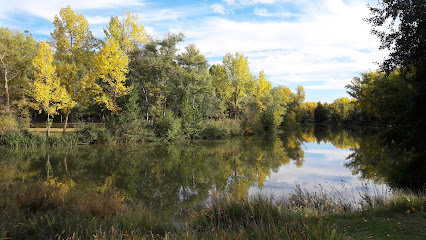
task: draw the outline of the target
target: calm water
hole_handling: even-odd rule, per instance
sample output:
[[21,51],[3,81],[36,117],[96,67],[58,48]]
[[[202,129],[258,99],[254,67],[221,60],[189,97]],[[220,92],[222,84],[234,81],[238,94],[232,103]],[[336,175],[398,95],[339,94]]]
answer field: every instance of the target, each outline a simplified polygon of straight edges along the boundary
[[408,161],[402,160],[401,156],[393,153],[379,144],[376,133],[371,130],[346,130],[337,128],[307,127],[281,134],[235,138],[226,140],[178,142],[168,144],[154,143],[135,145],[98,146],[81,146],[69,148],[1,149],[0,164],[0,185],[15,182],[45,181],[53,178],[60,182],[73,181],[76,186],[102,186],[108,181],[130,198],[158,208],[176,209],[183,206],[194,206],[207,200],[212,190],[229,192],[237,197],[243,197],[249,194],[258,193],[279,196],[289,194],[298,183],[301,187],[313,191],[320,185],[325,187],[345,185],[356,191],[361,189],[364,183],[382,188],[398,186],[406,187],[414,183],[423,173],[416,173],[416,167]]

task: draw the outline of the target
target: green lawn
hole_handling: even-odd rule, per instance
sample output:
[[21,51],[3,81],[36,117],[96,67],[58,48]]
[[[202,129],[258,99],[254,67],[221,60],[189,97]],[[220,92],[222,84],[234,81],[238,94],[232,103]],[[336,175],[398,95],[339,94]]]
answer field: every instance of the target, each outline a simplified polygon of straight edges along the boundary
[[328,222],[336,224],[338,228],[345,231],[347,239],[399,239],[404,240],[408,239],[412,240],[417,239],[426,239],[426,213],[422,212],[420,213],[398,214],[389,214],[355,215],[351,214],[347,215],[329,217],[324,220]]

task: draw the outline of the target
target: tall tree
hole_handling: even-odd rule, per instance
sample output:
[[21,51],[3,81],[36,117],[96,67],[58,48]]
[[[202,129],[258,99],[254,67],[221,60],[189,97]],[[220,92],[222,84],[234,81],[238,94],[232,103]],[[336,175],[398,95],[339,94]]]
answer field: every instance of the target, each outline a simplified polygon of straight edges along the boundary
[[388,73],[392,71],[397,67],[408,67],[412,66],[424,68],[426,63],[426,2],[423,0],[379,0],[379,7],[368,6],[373,16],[366,20],[372,25],[372,33],[378,36],[381,41],[381,49],[389,49],[391,52],[388,58],[383,62],[382,66]]
[[41,111],[42,109],[47,115],[47,136],[50,136],[50,131],[51,121],[50,116],[58,114],[56,113],[63,108],[75,105],[65,88],[61,85],[60,81],[56,74],[56,69],[53,63],[53,55],[52,48],[45,42],[41,42],[37,56],[33,59],[34,73],[35,80],[31,86],[33,97],[37,104],[37,109]]
[[165,114],[168,104],[173,104],[173,98],[170,93],[172,89],[171,84],[180,75],[181,69],[176,59],[178,49],[176,45],[183,41],[184,35],[169,33],[162,39],[151,39],[143,48],[136,51],[132,54],[130,64],[130,74],[135,81],[141,86],[142,94],[143,110],[145,114],[146,120],[160,119]]
[[249,68],[248,63],[248,59],[242,54],[237,53],[234,55],[227,53],[223,59],[223,64],[227,79],[231,87],[231,98],[232,108],[231,112],[234,118],[238,118],[238,112],[239,104],[244,97],[250,92],[253,96],[254,91],[255,83],[252,75]]
[[[411,88],[415,90],[415,94],[405,107],[402,112],[394,112],[394,115],[404,116],[397,121],[393,121],[393,126],[395,126],[395,136],[403,135],[405,137],[396,137],[395,141],[409,143],[403,145],[407,148],[426,149],[426,145],[423,134],[426,130],[426,111],[423,110],[426,103],[426,2],[423,0],[380,0],[378,7],[369,6],[371,12],[373,16],[366,20],[372,25],[372,33],[378,36],[381,41],[381,49],[386,49],[390,50],[390,55],[381,65],[388,75],[397,68],[400,68],[402,73],[412,74],[414,68],[415,76]],[[399,129],[404,129],[406,128],[414,130],[407,132]],[[422,154],[426,155],[426,151]]]
[[264,103],[264,99],[263,98],[270,92],[272,88],[271,83],[267,80],[266,79],[266,74],[265,76],[263,69],[259,74],[259,76],[256,80],[257,85],[255,91],[255,98],[258,104],[260,109],[263,110],[265,109]]
[[122,21],[120,22],[119,18],[115,16],[112,16],[109,23],[107,27],[104,31],[107,39],[113,39],[118,42],[121,48],[125,53],[129,53],[142,45],[148,42],[147,34],[145,29],[143,25],[138,22],[138,15],[128,12],[122,17]]
[[[92,77],[93,60],[96,53],[96,48],[98,44],[97,40],[93,37],[92,33],[89,29],[89,24],[86,18],[81,14],[75,13],[69,6],[60,10],[59,16],[55,16],[53,23],[55,27],[54,32],[50,34],[53,38],[53,45],[56,54],[55,63],[61,83],[64,85],[68,93],[75,102],[81,107],[87,106],[90,102],[89,90],[93,88],[95,83]],[[65,134],[70,113],[76,105],[65,106],[62,110],[66,116],[63,130]]]
[[116,40],[112,39],[107,39],[104,45],[97,54],[94,61],[94,79],[96,79],[92,93],[95,97],[94,99],[97,104],[104,105],[109,110],[115,113],[120,109],[117,103],[117,98],[128,94],[130,89],[125,85],[126,77],[128,70],[128,57],[124,54]]
[[[11,98],[13,99],[11,90],[14,86],[14,84],[19,82],[28,87],[29,82],[27,77],[30,73],[32,58],[37,54],[37,42],[29,33],[23,33],[18,30],[13,30],[6,28],[0,28],[0,79],[4,81],[5,108],[6,112],[10,112]],[[24,89],[17,84],[15,88],[20,99],[19,89],[23,90]]]

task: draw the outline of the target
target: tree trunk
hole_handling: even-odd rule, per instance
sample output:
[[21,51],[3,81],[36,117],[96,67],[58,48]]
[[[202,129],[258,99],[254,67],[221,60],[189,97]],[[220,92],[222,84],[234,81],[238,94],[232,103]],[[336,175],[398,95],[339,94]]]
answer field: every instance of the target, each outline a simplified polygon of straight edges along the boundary
[[63,130],[63,134],[67,133],[66,132],[68,121],[69,117],[69,113],[67,113],[65,119]]
[[6,54],[6,50],[0,58],[0,60],[2,64],[4,72],[5,90],[6,99],[6,103],[5,108],[6,112],[8,113],[10,109],[10,99],[8,85],[8,81],[11,79],[8,79],[8,72],[7,67],[4,61],[4,58]]
[[50,137],[50,116],[48,113],[47,118],[47,137]]
[[6,102],[6,112],[8,113],[10,109],[10,99],[8,86],[7,71],[5,74],[5,86]]

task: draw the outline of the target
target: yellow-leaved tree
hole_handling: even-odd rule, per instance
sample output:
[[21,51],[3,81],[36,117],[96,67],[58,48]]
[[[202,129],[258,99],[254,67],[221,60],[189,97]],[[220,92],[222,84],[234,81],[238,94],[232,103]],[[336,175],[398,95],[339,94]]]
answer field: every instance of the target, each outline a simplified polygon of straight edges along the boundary
[[138,22],[138,15],[127,12],[123,17],[122,23],[119,21],[118,17],[114,16],[111,17],[107,29],[103,29],[107,40],[113,39],[119,43],[121,49],[126,53],[128,53],[136,48],[140,45],[148,42],[147,34],[143,25]]
[[99,51],[94,60],[94,79],[96,79],[96,83],[92,91],[96,103],[104,106],[113,113],[115,113],[120,109],[116,102],[117,98],[128,94],[131,89],[125,86],[126,74],[128,71],[128,66],[129,60],[128,58],[121,49],[119,43],[113,39],[107,39],[103,46]]
[[[96,54],[96,49],[98,45],[98,40],[96,40],[89,29],[89,24],[86,18],[81,14],[75,13],[69,6],[60,10],[59,16],[55,16],[54,21],[55,30],[51,35],[53,38],[53,46],[55,49],[55,63],[60,80],[73,100],[82,108],[90,104],[90,91],[95,83],[91,73],[93,70],[92,60]],[[61,111],[66,115],[63,131],[65,133],[67,126],[69,115],[76,104],[64,106]]]
[[259,77],[260,78],[256,79],[257,83],[255,91],[255,98],[260,110],[265,110],[264,99],[265,96],[270,93],[270,92],[272,88],[271,83],[267,80],[263,70],[259,73]]
[[44,42],[41,41],[37,56],[33,59],[34,75],[35,78],[33,83],[31,84],[32,96],[37,104],[36,107],[40,112],[43,111],[47,114],[47,136],[50,136],[50,128],[52,120],[49,116],[56,115],[60,109],[67,107],[73,107],[75,103],[69,95],[66,89],[62,86],[60,81],[56,74],[56,69],[53,63],[54,58],[51,46]]

